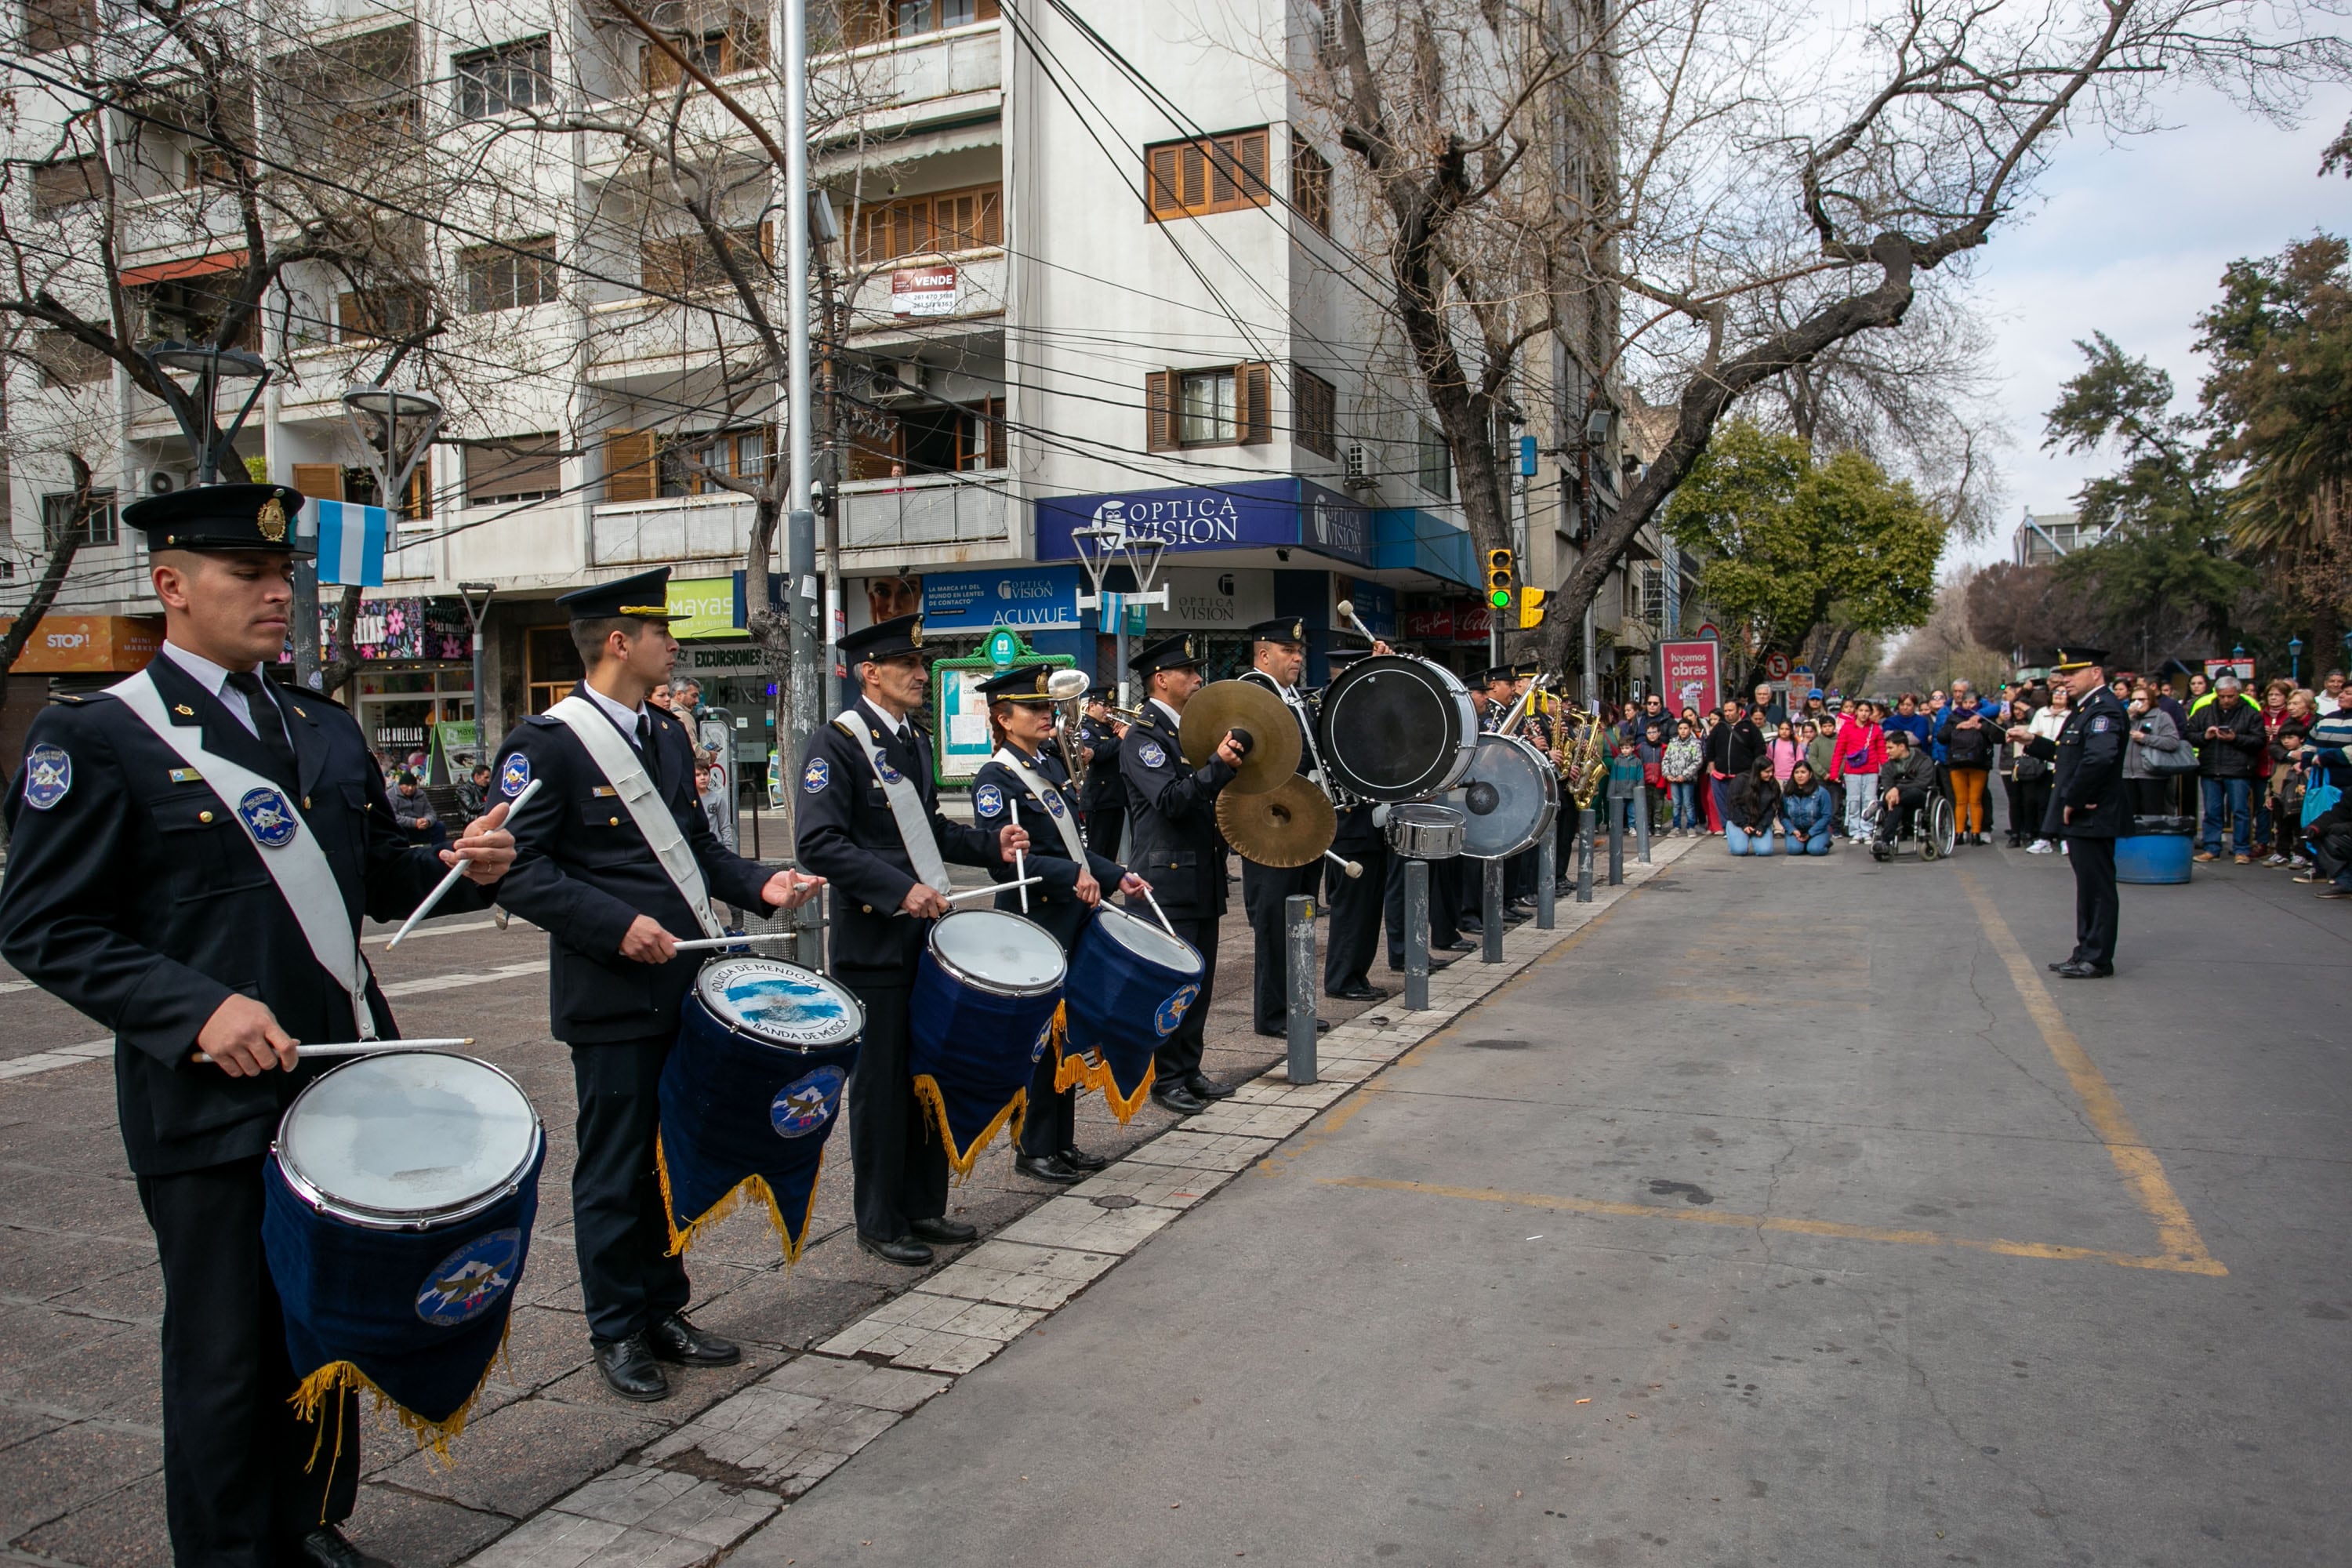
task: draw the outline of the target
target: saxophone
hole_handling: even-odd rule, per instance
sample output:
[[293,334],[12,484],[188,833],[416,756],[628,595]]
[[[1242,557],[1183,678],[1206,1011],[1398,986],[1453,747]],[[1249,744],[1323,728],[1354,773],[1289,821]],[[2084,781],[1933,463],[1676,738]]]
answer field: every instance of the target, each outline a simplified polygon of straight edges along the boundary
[[1589,809],[1608,774],[1608,729],[1596,715],[1564,700],[1553,738],[1553,761],[1580,812]]

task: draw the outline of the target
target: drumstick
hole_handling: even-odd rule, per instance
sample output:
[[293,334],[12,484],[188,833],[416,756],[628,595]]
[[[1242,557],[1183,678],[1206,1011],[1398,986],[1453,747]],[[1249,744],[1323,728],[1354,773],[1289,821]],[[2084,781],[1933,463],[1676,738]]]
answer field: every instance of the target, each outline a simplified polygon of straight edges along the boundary
[[[463,858],[450,868],[441,881],[422,902],[386,945],[386,952],[397,947],[402,940],[423,920],[462,877],[470,862]],[[531,778],[510,802],[507,820],[510,821],[517,811],[529,800],[543,782],[543,778]]]
[[[1041,877],[1033,877],[1015,881],[994,883],[942,895],[943,900],[951,904],[966,899],[992,896],[1006,890],[1041,883],[1045,879]],[[894,917],[906,915],[908,911],[902,908],[892,912]]]
[[754,933],[676,942],[673,948],[677,952],[724,948],[747,943],[778,942],[793,939],[797,932],[779,931],[768,933]]
[[1145,898],[1170,935],[1175,936],[1172,924],[1165,914],[1147,883],[1144,890]]
[[[1016,849],[1015,856],[1016,878],[1023,879],[1019,882],[1021,911],[1025,917],[1030,911],[1030,906],[1025,868],[1025,852]],[[1020,821],[1020,810],[1018,797],[1013,797],[1011,803],[1013,823],[1017,826]]]
[[[475,1038],[457,1037],[377,1039],[348,1042],[299,1045],[296,1048],[297,1057],[303,1058],[362,1055],[379,1051],[460,1048],[475,1045]],[[192,1063],[209,1064],[214,1058],[201,1051],[195,1051],[188,1058]]]
[[1363,873],[1363,868],[1360,862],[1343,858],[1333,851],[1327,849],[1324,853],[1325,857],[1342,868],[1346,876],[1352,879],[1360,879]]

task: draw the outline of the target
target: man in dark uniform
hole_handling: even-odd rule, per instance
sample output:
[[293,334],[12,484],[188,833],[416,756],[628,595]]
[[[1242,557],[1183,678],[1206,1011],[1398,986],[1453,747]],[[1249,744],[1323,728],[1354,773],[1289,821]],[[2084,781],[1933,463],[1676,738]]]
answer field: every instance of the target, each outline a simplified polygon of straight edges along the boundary
[[2112,976],[2120,907],[2115,871],[2115,840],[2131,826],[2128,788],[2122,773],[2129,725],[2128,711],[2105,685],[2105,650],[2070,645],[2059,650],[2053,672],[2064,680],[2074,703],[2055,743],[2020,726],[2009,731],[2010,741],[2053,765],[2052,793],[2042,829],[2044,837],[2064,837],[2077,890],[2077,943],[2070,957],[2047,966],[2065,979]]
[[1017,826],[967,827],[939,814],[930,746],[908,716],[921,710],[929,679],[918,615],[892,618],[846,636],[836,645],[859,680],[862,696],[853,707],[812,732],[801,765],[795,830],[799,862],[831,881],[831,973],[858,996],[866,1011],[866,1029],[848,1093],[858,1244],[893,1264],[918,1267],[932,1261],[931,1245],[974,1240],[975,1226],[946,1217],[949,1170],[946,1150],[915,1098],[910,1068],[910,994],[930,921],[948,913],[946,861],[982,867],[1010,861],[1028,847],[1028,835]]
[[[281,1309],[262,1254],[263,1163],[285,1108],[320,1068],[297,1059],[295,1045],[398,1035],[388,1005],[358,955],[361,918],[400,920],[461,859],[468,878],[441,907],[478,910],[514,857],[496,810],[440,852],[404,844],[359,725],[338,704],[264,679],[284,647],[292,601],[289,524],[303,498],[279,486],[239,484],[202,487],[127,507],[122,521],[147,533],[150,580],[165,610],[166,641],[148,668],[106,694],[66,698],[37,718],[5,811],[13,838],[0,900],[0,952],[26,975],[113,1030],[121,1132],[163,1267],[162,1391],[166,1517],[175,1561],[187,1564],[356,1568],[362,1559],[336,1528],[352,1510],[359,1468],[357,1400],[327,1400],[314,1423],[297,1419]],[[294,910],[300,888],[323,893],[300,907],[340,912],[313,930]]]
[[765,912],[806,903],[822,882],[740,858],[717,841],[695,793],[695,745],[681,717],[647,700],[673,668],[677,646],[668,630],[667,567],[572,593],[561,598],[586,676],[562,702],[517,724],[500,746],[498,791],[512,800],[535,778],[541,785],[512,820],[519,852],[499,901],[550,933],[551,1034],[571,1047],[578,1103],[572,1194],[576,1248],[594,1363],[605,1384],[626,1400],[657,1402],[671,1392],[660,1363],[693,1366],[732,1365],[740,1349],[695,1328],[683,1315],[691,1289],[682,1259],[673,1256],[655,1159],[658,1080],[677,1035],[679,1009],[700,967],[699,954],[678,954],[676,942],[719,932],[709,899]]
[[[1325,901],[1329,916],[1324,981],[1326,994],[1343,1000],[1381,1001],[1390,994],[1369,981],[1369,968],[1380,947],[1389,857],[1384,832],[1373,820],[1375,806],[1368,801],[1339,809],[1332,851],[1361,867],[1361,876],[1354,879],[1327,858],[1318,862],[1326,868]],[[1357,660],[1373,655],[1373,648],[1343,648],[1327,654],[1327,663],[1333,679]]]
[[[1044,749],[1055,730],[1055,710],[1048,690],[1049,668],[1034,666],[1006,672],[979,685],[1000,747],[971,780],[975,825],[986,830],[1012,823],[1032,830],[1025,863],[1028,875],[1044,879],[1042,885],[1000,893],[994,906],[1004,912],[1023,914],[1052,934],[1067,959],[1108,887],[1139,899],[1149,885],[1082,843],[1067,795],[1068,774],[1061,761]],[[1032,1079],[1015,1163],[1020,1172],[1034,1178],[1064,1184],[1079,1181],[1110,1163],[1075,1146],[1076,1089],[1056,1089],[1058,1059],[1050,1049],[1041,1057]],[[990,868],[992,879],[1003,881],[1016,876],[1015,868],[1000,862]]]
[[[1142,684],[1143,710],[1121,745],[1120,766],[1128,795],[1131,846],[1127,866],[1150,884],[1175,933],[1200,952],[1204,967],[1201,994],[1156,1052],[1153,1097],[1164,1108],[1188,1117],[1234,1091],[1202,1073],[1203,1029],[1214,990],[1220,919],[1227,904],[1226,847],[1215,817],[1215,796],[1234,776],[1244,752],[1232,731],[1221,738],[1215,752],[1197,772],[1184,759],[1180,739],[1181,712],[1202,684],[1199,658],[1192,637],[1178,636],[1149,645],[1129,660]],[[1129,900],[1137,913],[1150,917],[1150,907]]]
[[1089,691],[1080,729],[1081,744],[1089,751],[1078,809],[1086,843],[1091,851],[1114,859],[1118,856],[1125,818],[1125,789],[1118,761],[1122,734],[1109,709],[1116,689],[1100,685]]
[[[1254,934],[1254,1026],[1258,1035],[1281,1038],[1288,1030],[1286,900],[1293,895],[1317,896],[1321,886],[1325,859],[1320,858],[1298,868],[1267,867],[1244,858],[1242,879],[1245,910]],[[1298,684],[1303,672],[1306,633],[1303,621],[1296,617],[1277,617],[1251,626],[1253,668],[1238,678],[1273,692],[1287,707],[1301,733],[1297,772],[1326,788],[1311,716]],[[1318,1033],[1328,1029],[1328,1022],[1318,1018]]]

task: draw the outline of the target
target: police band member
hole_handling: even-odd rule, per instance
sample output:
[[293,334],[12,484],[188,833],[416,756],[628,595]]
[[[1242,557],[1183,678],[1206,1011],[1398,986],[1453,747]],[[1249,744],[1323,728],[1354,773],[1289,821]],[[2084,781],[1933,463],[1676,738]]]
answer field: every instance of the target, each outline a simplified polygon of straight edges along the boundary
[[1087,695],[1080,730],[1081,744],[1087,751],[1084,783],[1078,809],[1085,839],[1090,850],[1114,859],[1119,855],[1125,817],[1125,791],[1118,757],[1126,727],[1118,721],[1110,710],[1116,689],[1108,685],[1094,687]]
[[697,1329],[683,1316],[691,1292],[682,1258],[673,1257],[656,1165],[657,1085],[700,960],[677,952],[677,941],[719,934],[709,899],[763,912],[805,904],[822,882],[740,858],[715,839],[695,791],[696,746],[682,718],[647,700],[669,676],[678,647],[668,628],[667,567],[560,597],[586,674],[564,700],[515,726],[502,743],[497,789],[512,800],[535,778],[541,785],[513,819],[519,854],[499,901],[550,933],[551,1034],[571,1047],[578,1101],[572,1194],[578,1265],[594,1363],[605,1384],[625,1399],[656,1402],[671,1392],[661,1364],[726,1366],[740,1359],[737,1345]]
[[2115,839],[2131,829],[2128,788],[2122,773],[2129,723],[2128,711],[2105,682],[2105,650],[2072,645],[2060,648],[2054,668],[2074,701],[2055,742],[2021,726],[2010,729],[2010,741],[2053,765],[2053,787],[2042,830],[2043,837],[2065,838],[2077,891],[2077,942],[2072,955],[2047,966],[2065,979],[2112,976],[2120,911],[2115,868]]
[[[1234,1090],[1202,1073],[1203,1031],[1214,988],[1219,922],[1227,902],[1226,847],[1215,819],[1215,797],[1234,776],[1244,752],[1230,730],[1198,771],[1186,763],[1179,739],[1181,711],[1202,683],[1193,639],[1179,635],[1148,646],[1129,659],[1146,699],[1121,747],[1120,764],[1129,816],[1129,868],[1149,881],[1175,934],[1199,951],[1204,966],[1201,994],[1155,1054],[1153,1099],[1179,1115],[1193,1115]],[[1136,913],[1151,919],[1150,908],[1129,901]]]
[[[1520,721],[1511,732],[1535,744],[1543,745],[1547,731],[1538,716],[1533,712],[1532,689],[1538,671],[1532,664],[1509,665],[1502,693],[1507,716],[1514,707],[1521,710]],[[1532,917],[1538,866],[1538,851],[1532,845],[1507,859],[1505,887],[1506,914],[1520,921]]]
[[282,486],[232,484],[194,489],[126,507],[121,521],[147,534],[149,578],[165,613],[165,643],[147,668],[103,694],[64,698],[36,719],[5,813],[12,837],[0,904],[0,953],[28,977],[113,1030],[120,1129],[142,1205],[157,1239],[164,1289],[161,1363],[166,1517],[175,1561],[185,1564],[357,1566],[362,1558],[335,1527],[351,1515],[359,1471],[357,1400],[328,1400],[313,1423],[299,1421],[279,1304],[262,1253],[263,1160],[286,1107],[320,1069],[296,1058],[296,1044],[397,1036],[391,1010],[359,954],[361,918],[404,919],[455,863],[467,871],[443,909],[482,909],[514,856],[499,809],[471,823],[449,850],[405,845],[358,723],[338,704],[265,679],[286,645],[292,601],[290,524],[303,498]]
[[[1242,878],[1244,907],[1254,935],[1254,1026],[1258,1035],[1279,1037],[1287,1034],[1286,900],[1293,895],[1317,896],[1327,860],[1320,858],[1297,868],[1272,868],[1244,858]],[[1314,734],[1314,720],[1299,683],[1304,669],[1306,634],[1304,622],[1297,617],[1277,617],[1251,626],[1253,668],[1238,679],[1273,691],[1290,711],[1302,734],[1297,772],[1327,788]],[[1318,1033],[1328,1029],[1328,1022],[1318,1018]]]
[[[1339,807],[1332,852],[1360,866],[1362,876],[1354,878],[1326,858],[1317,863],[1326,868],[1325,903],[1328,910],[1328,934],[1324,981],[1326,994],[1337,998],[1367,1002],[1383,1000],[1390,993],[1370,984],[1368,971],[1380,948],[1390,855],[1383,829],[1374,822],[1374,805],[1364,802]],[[1332,649],[1327,656],[1327,666],[1334,680],[1349,665],[1376,652],[1373,648]]]
[[837,646],[860,681],[860,700],[811,734],[801,765],[796,835],[799,863],[831,881],[831,971],[864,1005],[866,1024],[848,1093],[857,1243],[893,1264],[919,1267],[932,1260],[930,1245],[974,1240],[975,1227],[946,1217],[949,1169],[944,1143],[928,1123],[913,1091],[908,1005],[929,921],[949,913],[947,861],[981,867],[1010,862],[1029,846],[1028,834],[1017,826],[964,827],[939,814],[929,744],[908,718],[921,708],[929,679],[919,616],[888,619],[842,637]]
[[[1010,671],[981,684],[997,751],[972,778],[974,824],[985,829],[1013,823],[1032,831],[1025,862],[1028,875],[1045,879],[1039,886],[1000,893],[994,907],[1008,913],[1022,913],[1052,934],[1067,957],[1108,888],[1139,900],[1149,884],[1083,844],[1067,795],[1068,771],[1044,746],[1055,729],[1055,710],[1047,691],[1048,668],[1038,666]],[[1058,1060],[1050,1049],[1042,1057],[1033,1076],[1015,1164],[1021,1173],[1059,1184],[1077,1182],[1110,1163],[1075,1146],[1076,1089],[1056,1089]],[[1003,882],[1016,873],[1001,862],[990,868],[992,879]]]

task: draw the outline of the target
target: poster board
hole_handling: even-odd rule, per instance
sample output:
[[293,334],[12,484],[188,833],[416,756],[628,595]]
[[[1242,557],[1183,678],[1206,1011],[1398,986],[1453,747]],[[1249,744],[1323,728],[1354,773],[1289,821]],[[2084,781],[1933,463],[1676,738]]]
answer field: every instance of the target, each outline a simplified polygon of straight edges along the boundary
[[987,723],[987,705],[979,685],[1007,669],[1029,666],[1068,668],[1076,662],[1067,656],[1035,655],[1015,631],[1002,626],[995,628],[979,656],[939,660],[932,667],[931,701],[935,783],[941,786],[966,784],[994,752]]
[[1661,694],[1669,710],[1678,716],[1684,707],[1691,707],[1705,714],[1721,702],[1720,644],[1709,641],[1664,642],[1657,646]]

